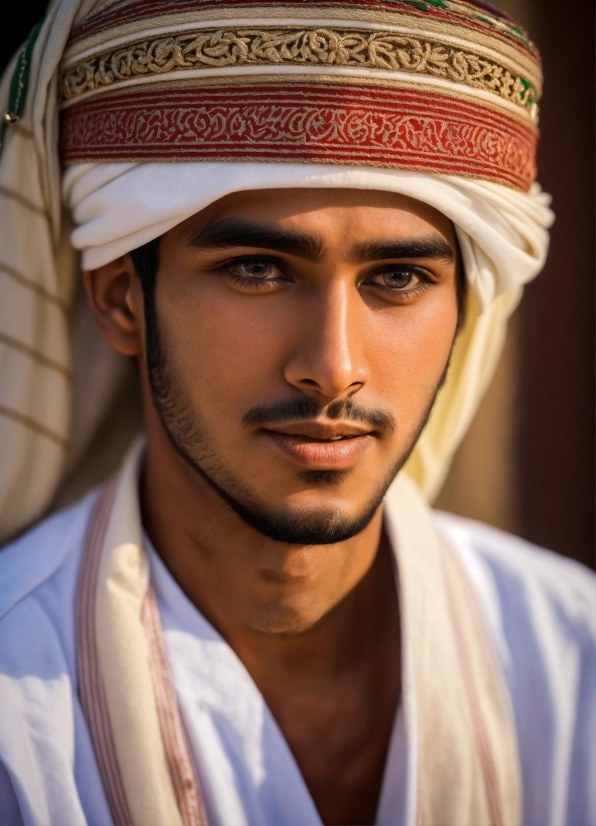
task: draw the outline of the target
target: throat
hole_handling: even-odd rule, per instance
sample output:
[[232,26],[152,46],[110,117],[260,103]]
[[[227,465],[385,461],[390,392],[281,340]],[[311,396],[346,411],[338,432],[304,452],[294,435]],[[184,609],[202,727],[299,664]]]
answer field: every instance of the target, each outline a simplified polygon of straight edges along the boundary
[[[298,766],[323,823],[328,824],[371,824],[375,822],[390,742],[400,698],[400,640],[398,599],[390,547],[383,538],[374,564],[355,590],[317,627],[306,634],[282,639],[279,656],[266,664],[247,657],[245,663],[275,718]],[[343,629],[334,640],[341,657],[317,656],[317,646],[328,653],[325,637],[334,627]]]

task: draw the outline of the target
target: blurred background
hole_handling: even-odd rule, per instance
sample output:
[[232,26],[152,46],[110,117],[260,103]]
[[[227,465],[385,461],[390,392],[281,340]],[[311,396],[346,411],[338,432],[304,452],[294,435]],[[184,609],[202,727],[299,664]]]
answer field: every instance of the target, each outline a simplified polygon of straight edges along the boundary
[[[435,506],[491,524],[595,567],[595,505],[594,488],[595,454],[595,366],[594,315],[595,302],[594,191],[594,4],[587,0],[500,0],[499,5],[526,29],[542,53],[546,88],[540,113],[539,181],[552,196],[557,219],[552,231],[551,253],[544,272],[528,286],[521,306],[512,320],[509,339],[498,369],[470,431],[459,450]],[[0,65],[1,70],[44,13],[47,2],[25,0],[5,11]]]
[[493,524],[594,567],[595,551],[594,443],[595,355],[594,326],[595,293],[594,202],[594,3],[589,0],[500,0],[497,4],[523,26],[541,51],[546,85],[540,107],[539,182],[552,196],[556,216],[549,257],[544,271],[526,289],[522,302],[512,321],[508,343],[492,385],[457,456],[436,506]]

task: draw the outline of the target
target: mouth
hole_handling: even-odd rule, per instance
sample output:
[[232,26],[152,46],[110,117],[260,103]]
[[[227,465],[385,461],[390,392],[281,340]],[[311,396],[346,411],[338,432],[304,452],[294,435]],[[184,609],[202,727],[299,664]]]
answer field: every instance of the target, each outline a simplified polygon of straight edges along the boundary
[[345,470],[350,468],[372,442],[373,432],[361,426],[343,423],[300,422],[293,424],[286,424],[277,428],[265,428],[261,432],[301,466],[321,470]]

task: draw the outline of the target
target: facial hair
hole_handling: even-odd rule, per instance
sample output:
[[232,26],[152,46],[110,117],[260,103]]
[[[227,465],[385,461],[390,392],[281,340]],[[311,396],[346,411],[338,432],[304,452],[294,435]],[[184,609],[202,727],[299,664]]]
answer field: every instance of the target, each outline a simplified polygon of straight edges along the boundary
[[[359,514],[350,519],[340,508],[298,509],[274,509],[261,500],[223,461],[214,448],[215,441],[210,435],[205,421],[187,399],[183,384],[171,359],[162,344],[154,300],[145,300],[146,354],[148,377],[154,405],[166,434],[178,454],[219,496],[250,527],[276,542],[306,546],[341,543],[362,532],[370,522],[380,506],[389,486],[407,460],[428,420],[438,392],[445,381],[449,365],[448,361],[405,450],[397,457],[384,477],[371,493]],[[324,410],[328,418],[352,419],[390,428],[395,426],[392,415],[380,409],[369,410],[348,399],[339,400],[325,407],[312,396],[301,393],[289,399],[255,407],[243,417],[243,425],[313,418]],[[302,471],[301,479],[313,487],[337,485],[346,477],[346,471]]]

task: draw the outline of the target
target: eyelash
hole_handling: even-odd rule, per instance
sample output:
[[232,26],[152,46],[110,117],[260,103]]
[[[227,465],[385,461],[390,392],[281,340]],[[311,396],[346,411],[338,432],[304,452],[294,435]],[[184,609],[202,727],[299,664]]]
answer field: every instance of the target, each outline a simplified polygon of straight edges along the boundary
[[281,262],[273,258],[261,257],[244,257],[246,258],[233,259],[222,263],[217,269],[221,274],[227,276],[231,283],[237,286],[246,287],[254,291],[258,291],[263,290],[268,291],[271,287],[276,285],[282,280],[287,280],[287,278],[282,278],[267,280],[244,278],[231,272],[232,268],[244,265],[255,264],[273,265],[279,269],[285,277],[284,265]]
[[[278,285],[280,281],[289,281],[283,263],[275,258],[259,257],[255,256],[233,259],[224,262],[217,267],[217,271],[228,278],[232,284],[255,291],[268,291],[273,287]],[[421,280],[413,288],[393,289],[381,284],[369,282],[368,286],[373,288],[376,293],[384,294],[392,298],[398,297],[403,301],[408,302],[422,294],[434,283],[434,279],[422,268],[412,266],[403,268],[409,270]],[[280,271],[283,277],[269,280],[261,280],[257,278],[244,278],[231,272],[232,268],[255,263],[276,266]],[[362,283],[366,286],[367,280],[399,268],[400,267],[390,267],[373,273]]]
[[[399,289],[391,288],[381,284],[375,283],[371,285],[377,293],[383,293],[394,298],[398,296],[402,301],[409,301],[417,297],[427,290],[435,281],[428,272],[421,267],[402,265],[403,271],[408,271],[419,278],[419,283],[412,287]],[[388,268],[384,268],[380,271],[374,273],[368,278],[371,278],[401,269],[399,265]]]
[[263,290],[268,291],[271,287],[277,283],[275,280],[271,280],[267,281],[255,279],[247,279],[233,274],[229,274],[229,278],[231,283],[237,286],[247,287],[254,291],[261,291]]

